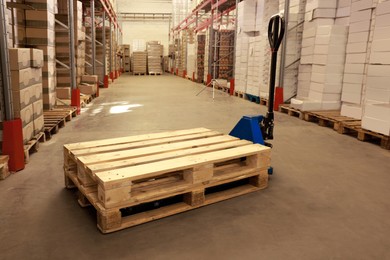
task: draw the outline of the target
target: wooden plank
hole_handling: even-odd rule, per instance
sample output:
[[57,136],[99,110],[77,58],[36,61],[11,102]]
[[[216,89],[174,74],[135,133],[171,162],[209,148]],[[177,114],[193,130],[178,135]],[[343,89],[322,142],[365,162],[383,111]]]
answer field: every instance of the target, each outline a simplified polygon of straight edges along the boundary
[[112,169],[122,168],[128,166],[136,165],[146,163],[158,161],[165,159],[169,159],[176,158],[188,155],[204,153],[209,152],[241,146],[250,144],[250,141],[241,140],[237,140],[239,141],[234,141],[200,147],[195,148],[169,152],[148,156],[144,156],[144,157],[125,160],[113,161],[101,163],[100,162],[96,164],[90,165],[88,163],[88,169],[93,173],[101,171],[114,170]]
[[132,142],[140,141],[145,140],[157,139],[167,137],[177,136],[182,135],[186,135],[198,133],[202,133],[212,131],[205,128],[196,128],[194,129],[180,130],[161,133],[147,134],[143,135],[131,136],[115,138],[84,142],[69,144],[64,145],[65,148],[72,151],[78,149],[90,148],[95,147],[102,146]]
[[234,137],[228,136],[218,136],[214,137],[192,140],[186,140],[182,142],[168,143],[163,143],[150,146],[135,146],[134,148],[121,151],[116,151],[100,154],[95,154],[80,156],[77,157],[80,162],[87,166],[94,163],[101,163],[110,161],[114,161],[133,158],[155,154],[160,153],[177,150],[195,147],[198,146],[204,146],[219,143],[238,140],[239,139]]
[[204,139],[205,141],[211,139],[205,137],[222,136],[222,134],[214,131],[209,131],[211,132],[200,133],[188,135],[171,137],[157,139],[151,140],[145,140],[141,141],[122,144],[116,144],[108,146],[90,148],[82,149],[71,151],[74,156],[81,156],[85,155],[102,153],[107,152],[104,156],[109,156],[117,151],[123,150],[127,150],[144,147],[149,147],[149,149],[153,149],[153,145],[160,144],[170,144],[168,143],[183,141],[196,139],[200,140]]
[[214,163],[223,160],[224,161],[255,154],[260,152],[269,151],[270,147],[265,147],[260,145],[252,144],[253,145],[248,145],[221,151],[211,152],[198,155],[193,155],[175,159],[171,159],[147,164],[128,167],[120,169],[96,173],[96,176],[99,182],[105,189],[109,189],[115,187],[116,183],[136,180],[140,178],[146,178],[160,174],[176,170],[182,170],[206,163]]

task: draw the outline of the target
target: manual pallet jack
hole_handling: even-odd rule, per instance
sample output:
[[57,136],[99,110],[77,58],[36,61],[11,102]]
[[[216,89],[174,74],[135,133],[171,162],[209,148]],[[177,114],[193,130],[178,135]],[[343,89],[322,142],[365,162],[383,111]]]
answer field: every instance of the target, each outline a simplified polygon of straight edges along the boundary
[[[271,147],[273,146],[265,140],[273,140],[274,117],[274,102],[275,84],[277,61],[277,56],[278,50],[282,42],[285,30],[285,20],[278,14],[271,17],[268,27],[268,38],[272,54],[271,63],[269,85],[269,95],[268,110],[266,116],[260,115],[243,116],[230,133],[229,135],[263,145]],[[267,173],[272,174],[273,170],[272,166]]]

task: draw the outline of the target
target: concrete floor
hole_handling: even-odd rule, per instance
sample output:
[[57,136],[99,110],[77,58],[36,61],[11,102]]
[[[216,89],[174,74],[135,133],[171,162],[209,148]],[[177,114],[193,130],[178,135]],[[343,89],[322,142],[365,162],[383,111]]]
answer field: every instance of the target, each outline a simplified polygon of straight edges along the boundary
[[99,98],[93,101],[83,113],[71,122],[49,141],[42,144],[39,152],[32,155],[26,169],[0,182],[0,259],[219,259],[390,259],[390,152],[372,144],[361,142],[354,138],[338,134],[334,131],[280,113],[276,114],[275,138],[272,161],[275,171],[268,189],[103,236],[96,227],[96,216],[93,210],[79,207],[74,192],[64,188],[62,165],[63,161],[62,146],[67,143],[188,128],[205,127],[227,133],[244,114],[257,114],[265,112],[265,107],[217,92],[214,102],[209,89],[196,96],[203,86],[172,76],[123,76],[108,89],[103,89]]

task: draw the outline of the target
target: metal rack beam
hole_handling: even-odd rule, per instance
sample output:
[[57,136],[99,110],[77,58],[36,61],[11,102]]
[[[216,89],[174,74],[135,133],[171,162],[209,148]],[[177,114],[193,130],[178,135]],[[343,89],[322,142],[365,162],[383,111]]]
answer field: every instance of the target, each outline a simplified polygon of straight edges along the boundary
[[90,2],[91,20],[91,46],[92,52],[91,56],[92,70],[92,75],[96,75],[96,37],[95,18],[95,0],[91,0]]
[[76,75],[75,52],[75,44],[74,23],[74,13],[73,0],[68,0],[68,18],[69,38],[70,39],[69,46],[69,54],[70,80],[70,85],[71,89],[75,89],[77,88]]
[[5,114],[5,119],[10,121],[14,119],[13,106],[12,100],[11,79],[10,75],[9,58],[8,48],[7,35],[6,25],[5,12],[5,1],[1,1],[0,6],[0,32],[1,36],[0,43],[0,48],[1,70],[2,84],[3,86]]

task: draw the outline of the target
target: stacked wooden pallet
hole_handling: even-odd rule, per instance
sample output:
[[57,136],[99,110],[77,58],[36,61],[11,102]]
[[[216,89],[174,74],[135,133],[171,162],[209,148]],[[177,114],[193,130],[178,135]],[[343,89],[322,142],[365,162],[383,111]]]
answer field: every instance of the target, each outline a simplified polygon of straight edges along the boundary
[[93,205],[97,211],[98,228],[104,233],[111,232],[213,203],[267,187],[268,177],[268,169],[270,165],[270,148],[242,140],[203,128],[194,129],[119,138],[64,145],[64,168],[66,187],[70,188],[77,187],[79,194],[79,201],[82,206]]
[[133,73],[134,75],[138,75],[142,74],[145,75],[147,71],[147,53],[143,51],[137,51],[132,53],[132,63]]

